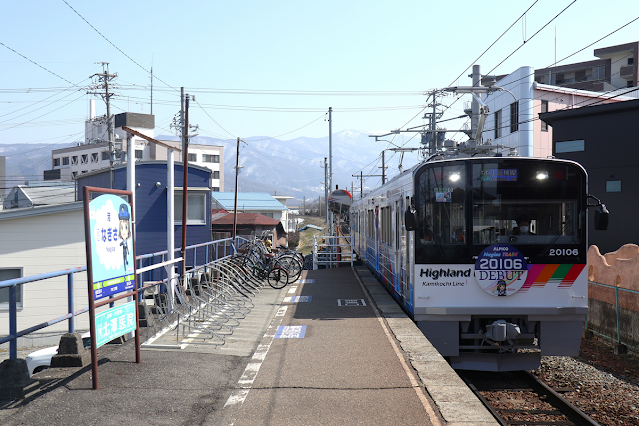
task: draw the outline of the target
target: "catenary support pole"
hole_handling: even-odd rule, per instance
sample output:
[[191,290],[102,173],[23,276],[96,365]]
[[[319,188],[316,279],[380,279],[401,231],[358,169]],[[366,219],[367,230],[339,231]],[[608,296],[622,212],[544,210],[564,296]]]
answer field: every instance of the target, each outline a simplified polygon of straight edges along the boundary
[[233,239],[236,240],[237,230],[237,214],[238,206],[237,208],[238,192],[238,180],[240,168],[239,167],[239,159],[240,143],[240,139],[238,136],[237,140],[236,161],[235,171],[236,169],[235,180],[235,189],[234,206],[233,229]]

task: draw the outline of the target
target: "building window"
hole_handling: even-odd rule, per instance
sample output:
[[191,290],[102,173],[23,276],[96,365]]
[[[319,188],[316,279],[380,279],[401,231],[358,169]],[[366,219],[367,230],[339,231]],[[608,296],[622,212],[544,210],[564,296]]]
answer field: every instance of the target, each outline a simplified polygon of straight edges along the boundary
[[633,65],[634,63],[634,59],[635,58],[631,57],[627,59],[627,64],[629,65]]
[[73,171],[72,174],[72,178],[75,178],[76,177],[78,173],[77,171]]
[[606,192],[621,192],[621,180],[609,180],[607,181],[606,182]]
[[88,164],[88,154],[84,154],[82,155],[81,156],[81,164]]
[[53,167],[57,167],[60,166],[60,158],[54,158],[53,161]]
[[[6,269],[0,269],[0,281],[3,281],[22,277],[22,269],[12,268],[8,268]],[[2,288],[0,291],[0,311],[9,311],[9,288]],[[17,308],[21,310],[23,303],[23,294],[22,285],[16,285],[16,296]]]
[[555,142],[555,153],[578,152],[585,151],[585,140],[575,140],[571,141]]
[[141,160],[143,157],[143,150],[135,150],[135,157],[137,160]]
[[494,117],[495,124],[494,125],[494,138],[496,139],[500,138],[502,134],[501,130],[501,126],[502,120],[501,121],[502,113],[502,112],[503,111],[499,110],[495,112]]
[[214,192],[219,192],[220,190],[220,188],[218,187],[213,187],[212,190]]
[[[546,100],[542,100],[541,103],[541,113],[545,113],[548,112],[548,101]],[[543,121],[541,121],[541,131],[547,132],[548,130],[548,124]]]
[[213,179],[219,179],[220,177],[220,172],[218,171],[214,171],[213,174]]
[[515,102],[510,105],[510,132],[513,133],[517,131],[518,131],[518,102]]
[[78,156],[72,156],[71,159],[71,165],[77,165],[78,163]]
[[273,218],[273,213],[261,213],[261,214],[270,218]]
[[203,162],[214,163],[219,163],[220,161],[220,157],[219,155],[215,155],[203,154]]
[[[209,191],[199,191],[194,193],[190,192],[188,193],[187,214],[187,225],[206,225],[206,197]],[[181,192],[176,191],[174,201],[174,210],[175,224],[181,225],[182,221],[183,196]]]
[[102,161],[109,161],[110,159],[110,153],[108,151],[104,151],[101,153],[101,157]]
[[188,154],[188,161],[191,162],[197,162],[197,154]]
[[69,157],[63,157],[62,160],[62,164],[65,165],[69,165]]
[[98,163],[99,159],[98,161],[98,153],[92,153],[91,156],[91,163]]

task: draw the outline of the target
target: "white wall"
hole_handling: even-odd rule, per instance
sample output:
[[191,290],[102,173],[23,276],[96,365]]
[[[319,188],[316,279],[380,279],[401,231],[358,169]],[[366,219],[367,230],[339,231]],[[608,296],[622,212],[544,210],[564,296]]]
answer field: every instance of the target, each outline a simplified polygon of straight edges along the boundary
[[[490,113],[486,121],[482,135],[483,142],[492,140],[491,144],[499,144],[516,148],[520,156],[529,157],[534,156],[533,143],[533,116],[534,112],[533,99],[534,68],[525,65],[497,82],[496,85],[510,91],[496,92],[482,98],[488,104]],[[510,133],[510,105],[516,101],[519,103],[519,131]],[[501,137],[496,140],[494,135],[495,121],[495,113],[498,109],[502,111],[501,124]]]
[[[80,206],[79,209],[59,213],[0,220],[0,268],[22,268],[22,277],[86,265],[83,211],[80,204],[73,203]],[[67,314],[67,278],[64,276],[23,285],[23,307],[18,312],[18,331]],[[19,341],[19,346],[58,344],[59,336],[68,330],[67,320],[40,331],[40,336],[53,334],[57,335],[46,340],[34,341],[24,338]],[[88,295],[86,272],[74,274],[75,311],[88,306]],[[8,307],[6,305],[0,309],[0,335],[9,335]],[[88,314],[77,317],[76,330],[88,330]],[[8,343],[1,347],[8,347]]]

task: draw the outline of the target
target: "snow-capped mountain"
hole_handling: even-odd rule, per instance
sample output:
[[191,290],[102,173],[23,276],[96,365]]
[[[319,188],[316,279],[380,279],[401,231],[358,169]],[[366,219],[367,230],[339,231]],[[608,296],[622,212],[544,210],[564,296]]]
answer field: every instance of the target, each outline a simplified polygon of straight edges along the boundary
[[[243,192],[264,192],[291,195],[299,201],[304,197],[311,199],[324,195],[324,183],[325,179],[324,158],[329,156],[328,136],[321,138],[300,137],[288,140],[257,136],[245,138],[240,147],[240,161],[239,190]],[[352,185],[359,191],[359,174],[362,169],[364,175],[381,175],[381,151],[391,146],[386,142],[377,142],[364,131],[347,130],[334,133],[332,139],[333,175],[333,185],[350,191]],[[5,155],[8,180],[6,187],[12,187],[27,180],[42,180],[44,170],[51,169],[51,150],[65,147],[69,144],[50,145],[42,144],[0,144],[0,155]],[[233,191],[235,183],[236,140],[196,136],[191,142],[198,144],[224,146],[225,191]],[[391,177],[397,173],[398,157],[387,151],[386,156],[387,176]],[[366,177],[363,190],[379,186],[381,177]],[[417,154],[406,154],[403,164],[405,169],[417,162]],[[393,143],[400,146],[408,140],[398,136]],[[156,139],[175,140],[175,136],[158,135]],[[413,140],[409,145],[418,145]]]

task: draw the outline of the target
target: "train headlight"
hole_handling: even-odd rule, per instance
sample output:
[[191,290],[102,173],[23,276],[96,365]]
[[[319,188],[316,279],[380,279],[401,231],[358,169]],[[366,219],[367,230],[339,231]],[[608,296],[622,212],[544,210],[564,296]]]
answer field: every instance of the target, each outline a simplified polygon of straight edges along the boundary
[[549,175],[548,172],[544,171],[539,171],[538,173],[537,171],[536,178],[539,180],[543,180],[548,179]]

